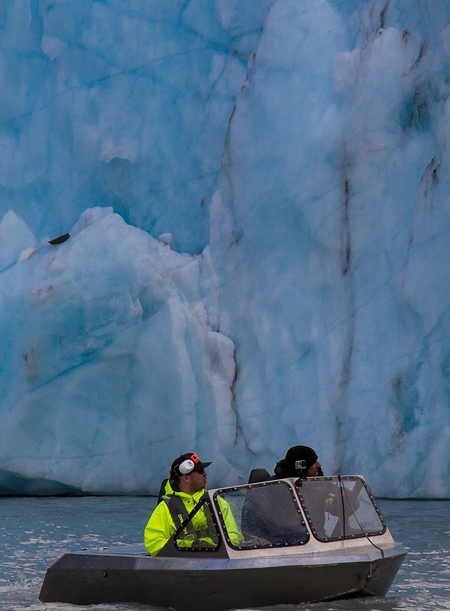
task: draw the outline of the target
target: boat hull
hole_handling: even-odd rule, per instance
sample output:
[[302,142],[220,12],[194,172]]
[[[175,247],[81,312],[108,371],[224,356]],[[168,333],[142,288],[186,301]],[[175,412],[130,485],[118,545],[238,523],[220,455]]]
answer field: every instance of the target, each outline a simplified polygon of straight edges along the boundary
[[317,554],[301,558],[292,554],[274,557],[250,557],[242,559],[198,558],[155,558],[140,554],[80,553],[66,554],[47,570],[39,598],[43,602],[63,602],[82,605],[133,602],[185,611],[219,611],[235,608],[316,602],[354,596],[385,596],[405,556],[404,548],[397,544],[384,551],[384,558],[373,548],[364,553],[323,555]]

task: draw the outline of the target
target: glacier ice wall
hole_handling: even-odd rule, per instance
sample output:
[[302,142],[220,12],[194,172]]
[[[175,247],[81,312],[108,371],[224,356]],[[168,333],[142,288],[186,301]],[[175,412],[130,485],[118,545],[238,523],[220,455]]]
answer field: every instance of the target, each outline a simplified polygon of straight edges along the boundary
[[[0,338],[0,493],[96,492],[101,493],[154,493],[175,454],[192,449],[211,461],[209,484],[242,482],[251,466],[271,467],[291,444],[304,443],[315,446],[326,473],[362,472],[378,495],[450,497],[450,331],[447,263],[449,259],[449,146],[450,6],[430,0],[315,0],[306,4],[293,0],[181,0],[163,4],[158,0],[66,1],[26,0],[0,8]],[[50,246],[48,239],[69,231],[68,241]]]

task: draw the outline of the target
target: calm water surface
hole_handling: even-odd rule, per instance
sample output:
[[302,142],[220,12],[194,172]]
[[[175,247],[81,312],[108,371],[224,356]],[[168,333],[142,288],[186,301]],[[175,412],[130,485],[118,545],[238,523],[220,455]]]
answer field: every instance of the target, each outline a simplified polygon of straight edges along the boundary
[[[140,543],[144,526],[156,500],[148,497],[100,497],[56,498],[0,498],[0,543],[1,561],[0,584],[0,611],[75,611],[81,607],[65,604],[39,603],[38,596],[45,569],[64,552],[122,544]],[[409,553],[387,597],[382,599],[363,599],[305,605],[272,607],[269,609],[296,611],[395,611],[399,610],[432,611],[450,608],[450,501],[396,501],[380,500],[379,503],[394,538],[404,543]],[[114,604],[89,607],[94,611],[150,610],[152,608],[134,604]]]

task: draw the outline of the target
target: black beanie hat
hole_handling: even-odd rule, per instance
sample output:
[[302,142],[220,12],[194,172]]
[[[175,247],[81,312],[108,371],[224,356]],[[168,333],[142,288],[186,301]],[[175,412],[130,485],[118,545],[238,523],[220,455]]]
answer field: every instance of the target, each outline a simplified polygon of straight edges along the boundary
[[299,470],[295,468],[296,461],[305,461],[305,466],[304,473],[317,461],[318,457],[315,451],[311,447],[299,445],[291,447],[287,452],[286,457],[279,462],[275,470],[275,473],[284,477],[295,477],[300,475]]

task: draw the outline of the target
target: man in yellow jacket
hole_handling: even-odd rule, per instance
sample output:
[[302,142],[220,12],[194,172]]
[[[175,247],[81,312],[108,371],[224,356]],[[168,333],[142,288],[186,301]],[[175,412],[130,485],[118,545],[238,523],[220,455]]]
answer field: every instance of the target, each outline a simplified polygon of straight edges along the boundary
[[[146,548],[152,556],[156,556],[161,550],[187,516],[201,500],[204,494],[207,481],[207,475],[205,470],[212,462],[202,462],[195,453],[187,453],[180,456],[172,463],[169,479],[165,487],[165,494],[151,515],[144,532],[144,540]],[[178,547],[208,547],[212,548],[217,546],[217,532],[210,515],[208,506],[203,505],[177,539]],[[224,500],[219,498],[218,500],[229,538],[233,544],[238,545],[243,538],[237,526],[229,504]]]

